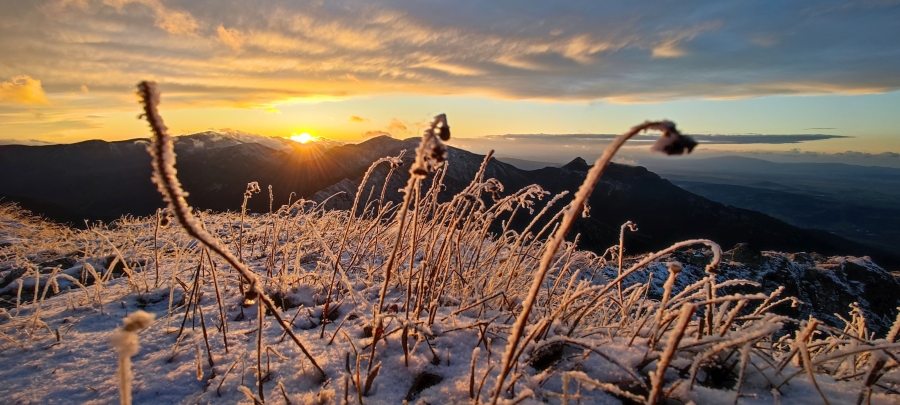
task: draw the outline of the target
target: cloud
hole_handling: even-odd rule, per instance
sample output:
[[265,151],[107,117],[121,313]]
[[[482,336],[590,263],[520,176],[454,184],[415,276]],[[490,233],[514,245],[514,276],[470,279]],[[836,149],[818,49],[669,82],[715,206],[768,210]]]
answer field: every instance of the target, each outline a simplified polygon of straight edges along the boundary
[[853,158],[896,158],[900,157],[900,154],[892,152],[886,152],[875,154],[867,152],[849,151],[841,152],[832,154],[838,156],[843,156]]
[[[427,124],[427,122],[419,123],[409,123],[396,118],[393,118],[387,126],[380,130],[371,130],[364,133],[362,138],[369,138],[379,136],[388,136],[398,138],[407,138],[415,135],[423,125]],[[368,122],[369,119],[356,116],[350,116],[350,122]]]
[[674,58],[681,57],[686,55],[686,51],[678,47],[677,42],[673,41],[668,41],[653,48],[652,53],[653,58]]
[[[71,2],[66,13],[48,14],[46,20],[30,21],[44,53],[81,55],[85,60],[67,67],[83,72],[108,72],[131,85],[134,75],[151,62],[160,76],[179,83],[233,80],[260,90],[305,88],[316,94],[340,87],[345,97],[383,93],[480,94],[513,99],[593,100],[604,99],[616,102],[650,102],[688,98],[739,98],[778,94],[852,94],[882,92],[900,88],[900,61],[881,56],[896,51],[900,45],[886,39],[900,32],[893,22],[900,13],[895,7],[852,8],[839,13],[810,13],[806,5],[787,5],[779,16],[771,17],[764,4],[703,2],[690,7],[672,3],[649,8],[637,4],[581,5],[576,3],[555,9],[522,6],[515,9],[483,6],[447,8],[437,15],[427,6],[384,1],[369,3],[301,4],[280,0],[258,4],[160,1],[156,0],[104,0],[104,4],[118,11],[118,16],[96,8],[99,3]],[[149,11],[151,24],[173,35],[157,37],[140,29]],[[13,39],[30,34],[27,29],[0,33]],[[242,52],[235,54],[217,53],[217,43]],[[32,54],[24,63],[51,66]],[[858,30],[852,21],[866,21],[871,30]],[[197,77],[197,71],[211,72],[211,76]],[[270,94],[284,101],[289,94]]]
[[0,82],[0,102],[4,102],[16,104],[42,104],[46,105],[50,104],[42,87],[40,80],[36,80],[26,75],[20,75],[13,78],[9,81]]
[[104,0],[105,4],[116,8],[119,12],[123,12],[124,7],[129,4],[134,3],[143,5],[147,7],[154,13],[156,26],[171,34],[193,34],[199,25],[192,15],[188,12],[169,9],[159,0]]
[[384,130],[392,134],[396,137],[410,137],[418,135],[418,129],[423,125],[420,123],[411,124],[405,121],[400,120],[394,117],[389,124]]
[[401,121],[396,118],[393,118],[391,122],[387,127],[389,132],[400,131],[404,132],[408,132],[408,127]]
[[86,9],[89,7],[88,0],[59,0],[55,3],[52,3],[51,6],[57,9],[63,9],[68,6],[71,5],[81,9]]
[[[822,140],[842,138],[851,138],[846,136],[817,134],[785,134],[763,135],[759,134],[739,135],[698,134],[689,135],[702,144],[718,144],[729,145],[752,144],[792,144]],[[619,135],[611,134],[509,134],[505,135],[489,135],[482,138],[500,141],[500,140],[523,142],[551,144],[567,143],[575,145],[605,143],[614,139]],[[639,135],[632,139],[631,143],[642,142],[654,142],[659,136],[652,135]]]
[[37,146],[41,146],[52,145],[55,143],[45,141],[30,139],[0,139],[0,145],[16,145]]
[[239,30],[235,29],[226,29],[224,26],[220,25],[217,29],[217,34],[220,41],[234,50],[236,51],[240,51],[245,41],[244,36]]
[[[441,7],[440,13],[429,3],[410,3],[393,0],[308,2],[277,0],[256,3],[171,0],[72,0],[57,2],[11,2],[0,16],[0,48],[18,71],[0,70],[5,79],[24,72],[39,78],[50,96],[89,84],[93,101],[118,109],[133,108],[132,88],[137,77],[160,81],[168,107],[264,108],[289,103],[387,95],[472,95],[497,99],[569,101],[602,100],[615,103],[649,103],[682,99],[732,99],[773,95],[860,94],[900,90],[900,58],[888,57],[900,52],[899,6],[876,2],[839,8],[830,0],[815,8],[800,2],[788,2],[774,15],[766,2],[666,2],[649,7],[633,2],[567,2],[565,6],[549,7],[537,0],[526,0],[512,8],[475,0],[466,6]],[[407,124],[407,135],[417,135],[417,128]]]
[[793,144],[821,140],[844,138],[851,138],[847,136],[816,134],[790,134],[786,135],[692,135],[698,142],[712,144]]
[[795,148],[787,151],[738,150],[710,151],[706,155],[734,155],[760,158],[777,162],[807,162],[830,163],[840,163],[865,166],[878,166],[900,168],[900,153],[890,152],[874,153],[862,151],[848,151],[831,153],[827,152],[805,151]]
[[368,131],[363,134],[363,138],[370,138],[380,136],[385,136],[392,137],[394,136],[390,133],[384,131],[380,131],[374,130],[376,131]]
[[476,76],[483,75],[487,72],[479,69],[461,65],[439,62],[428,62],[410,66],[413,68],[423,68],[430,69],[450,74],[456,76]]

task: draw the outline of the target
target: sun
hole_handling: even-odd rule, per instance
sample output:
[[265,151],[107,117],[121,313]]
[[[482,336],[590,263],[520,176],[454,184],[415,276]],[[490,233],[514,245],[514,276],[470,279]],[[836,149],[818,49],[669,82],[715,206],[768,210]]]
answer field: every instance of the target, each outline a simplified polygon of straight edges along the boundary
[[290,138],[291,140],[304,144],[315,141],[315,138],[308,133],[305,132],[298,135],[297,134],[293,134]]

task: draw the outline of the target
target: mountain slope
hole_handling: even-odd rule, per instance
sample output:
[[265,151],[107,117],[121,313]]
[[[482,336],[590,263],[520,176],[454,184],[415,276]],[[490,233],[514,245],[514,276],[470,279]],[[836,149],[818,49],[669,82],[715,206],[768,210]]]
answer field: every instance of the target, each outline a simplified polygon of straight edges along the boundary
[[[896,254],[876,251],[843,239],[801,229],[760,213],[719,204],[681,189],[644,168],[613,164],[608,168],[590,199],[591,217],[578,220],[574,233],[580,233],[581,247],[601,252],[618,241],[619,226],[630,219],[639,225],[639,232],[627,234],[629,252],[634,253],[663,248],[676,241],[694,238],[709,238],[727,247],[743,241],[765,250],[820,252],[824,254],[870,255],[884,266],[895,267],[900,261]],[[360,144],[336,146],[309,154],[274,149],[258,142],[234,142],[208,148],[215,135],[201,134],[194,137],[181,137],[176,144],[179,177],[189,193],[188,202],[199,209],[238,210],[247,182],[257,181],[264,192],[249,201],[249,210],[257,212],[268,211],[270,202],[266,188],[272,185],[275,208],[293,199],[310,196],[346,179],[358,182],[373,160],[407,150],[404,161],[411,162],[418,139],[397,140],[387,137],[374,138]],[[142,141],[112,142],[90,141],[78,144],[34,147],[18,146],[0,146],[0,171],[14,175],[0,177],[0,193],[13,199],[24,198],[37,203],[59,206],[85,218],[111,220],[124,214],[149,215],[163,205],[150,179],[149,160]],[[536,183],[554,195],[567,190],[572,194],[580,186],[589,167],[580,157],[560,168],[547,167],[529,172],[492,159],[486,169],[485,178],[495,178],[506,187],[504,195]],[[449,198],[469,184],[483,161],[483,156],[450,147],[449,164],[440,198]],[[387,199],[397,200],[408,175],[405,169],[399,169],[385,188]],[[387,165],[380,165],[366,186],[377,198],[388,170]],[[512,221],[513,229],[524,227],[527,221],[520,216]],[[347,209],[352,200],[346,197],[342,203]],[[356,190],[353,186],[343,183],[343,189]],[[570,201],[565,197],[557,207]]]
[[[695,238],[709,238],[727,247],[742,242],[749,243],[761,249],[794,252],[804,251],[828,254],[853,254],[859,256],[870,255],[883,265],[893,268],[900,265],[900,258],[895,252],[878,250],[822,232],[802,229],[761,213],[724,205],[690,193],[642,167],[612,164],[605,172],[590,199],[591,217],[577,220],[575,231],[581,233],[581,247],[601,252],[617,242],[620,224],[630,220],[638,224],[640,231],[627,234],[626,238],[634,253],[663,248],[680,240]],[[580,157],[560,168],[548,167],[531,171],[520,170],[511,165],[492,159],[486,167],[485,178],[497,178],[505,187],[508,194],[532,184],[538,184],[554,195],[563,191],[575,192],[582,183],[590,166]],[[470,183],[484,157],[451,147],[448,158],[449,168],[444,180],[447,189],[440,194],[445,197],[453,195]],[[405,171],[401,170],[393,175],[386,190],[388,199],[399,201],[402,197],[396,190],[402,188],[407,178]],[[376,197],[388,170],[387,165],[377,168],[364,189],[365,195],[374,186]],[[411,139],[392,148],[382,149],[383,153],[396,155],[402,147],[410,148]],[[316,196],[320,201],[338,190],[326,188]],[[353,199],[343,199],[343,204],[332,204],[336,208],[349,208]],[[558,206],[569,202],[571,194],[559,201]],[[353,179],[357,188],[361,175]],[[357,189],[344,184],[341,189]],[[411,162],[412,156],[405,156],[404,161]],[[524,226],[524,220],[513,224]]]
[[[112,221],[125,214],[148,215],[163,206],[155,186],[149,181],[151,174],[145,139],[114,142],[88,141],[73,144],[40,146],[0,145],[0,172],[8,174],[0,177],[0,195],[55,220],[71,222],[78,226],[82,219]],[[179,172],[192,194],[188,199],[192,204],[205,209],[227,210],[238,207],[248,181],[259,181],[263,188],[272,183],[279,196],[286,202],[289,190],[304,182],[313,191],[331,183],[311,183],[303,180],[320,176],[328,167],[315,170],[301,162],[321,160],[326,151],[338,145],[333,142],[302,144],[289,140],[252,135],[206,132],[177,138],[175,145],[179,161]],[[268,197],[265,202],[255,201],[258,210],[268,209]],[[308,168],[298,172],[297,167]],[[46,206],[57,208],[45,210]]]

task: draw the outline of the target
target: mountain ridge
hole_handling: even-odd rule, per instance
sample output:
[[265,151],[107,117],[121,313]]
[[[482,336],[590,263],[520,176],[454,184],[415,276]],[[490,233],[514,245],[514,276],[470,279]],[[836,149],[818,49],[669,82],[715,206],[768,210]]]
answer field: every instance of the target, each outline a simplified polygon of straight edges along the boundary
[[[817,251],[824,254],[871,255],[884,265],[894,266],[900,259],[888,252],[872,252],[850,241],[832,240],[756,212],[722,205],[685,191],[643,167],[611,164],[590,198],[591,217],[579,220],[572,234],[581,233],[580,243],[588,249],[600,251],[617,242],[619,225],[630,219],[639,224],[640,230],[627,236],[634,252],[654,250],[680,240],[702,237],[712,239],[726,246],[745,241],[766,250],[797,251]],[[251,211],[264,212],[271,206],[265,187],[272,185],[275,208],[292,199],[309,197],[346,179],[357,183],[372,162],[384,156],[396,156],[406,149],[405,162],[411,162],[419,139],[373,138],[359,144],[335,145],[317,155],[305,156],[273,149],[260,143],[246,143],[217,148],[196,147],[206,138],[180,137],[176,144],[179,176],[189,194],[188,202],[197,208],[224,211],[238,208],[247,183],[257,181],[264,191],[250,200],[248,206]],[[101,141],[70,145],[38,146],[19,151],[12,147],[0,147],[0,170],[19,175],[0,178],[0,195],[64,207],[76,214],[96,216],[92,219],[112,220],[124,214],[149,215],[163,204],[150,180],[149,157],[140,141],[110,144]],[[567,169],[550,167],[527,171],[491,158],[486,168],[485,178],[495,178],[506,187],[507,194],[536,183],[552,194],[568,191],[570,195],[557,204],[561,208],[580,185],[589,166],[584,159],[574,159]],[[444,196],[452,195],[469,184],[483,161],[484,156],[449,147]],[[399,200],[398,189],[402,187],[408,174],[404,168],[395,172],[386,190],[388,199]],[[380,188],[389,168],[382,164],[370,180]],[[521,218],[515,218],[512,226],[521,226]]]

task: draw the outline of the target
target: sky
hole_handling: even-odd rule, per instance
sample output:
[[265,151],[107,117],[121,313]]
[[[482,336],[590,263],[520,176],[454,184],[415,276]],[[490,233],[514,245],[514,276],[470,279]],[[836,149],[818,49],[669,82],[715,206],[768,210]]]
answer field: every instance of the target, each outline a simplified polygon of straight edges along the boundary
[[446,112],[455,136],[463,146],[510,134],[617,134],[645,120],[671,119],[687,134],[721,134],[812,135],[791,144],[769,138],[754,143],[714,142],[703,145],[709,151],[751,151],[812,156],[858,153],[894,161],[900,149],[900,0],[829,1],[659,1],[655,2],[545,1],[356,1],[92,0],[0,1],[0,139],[5,143],[68,143],[91,139],[120,140],[147,136],[133,89],[140,80],[157,81],[163,94],[160,109],[175,135],[225,128],[284,138],[302,133],[355,143],[381,133],[403,138],[418,135],[433,114]]

